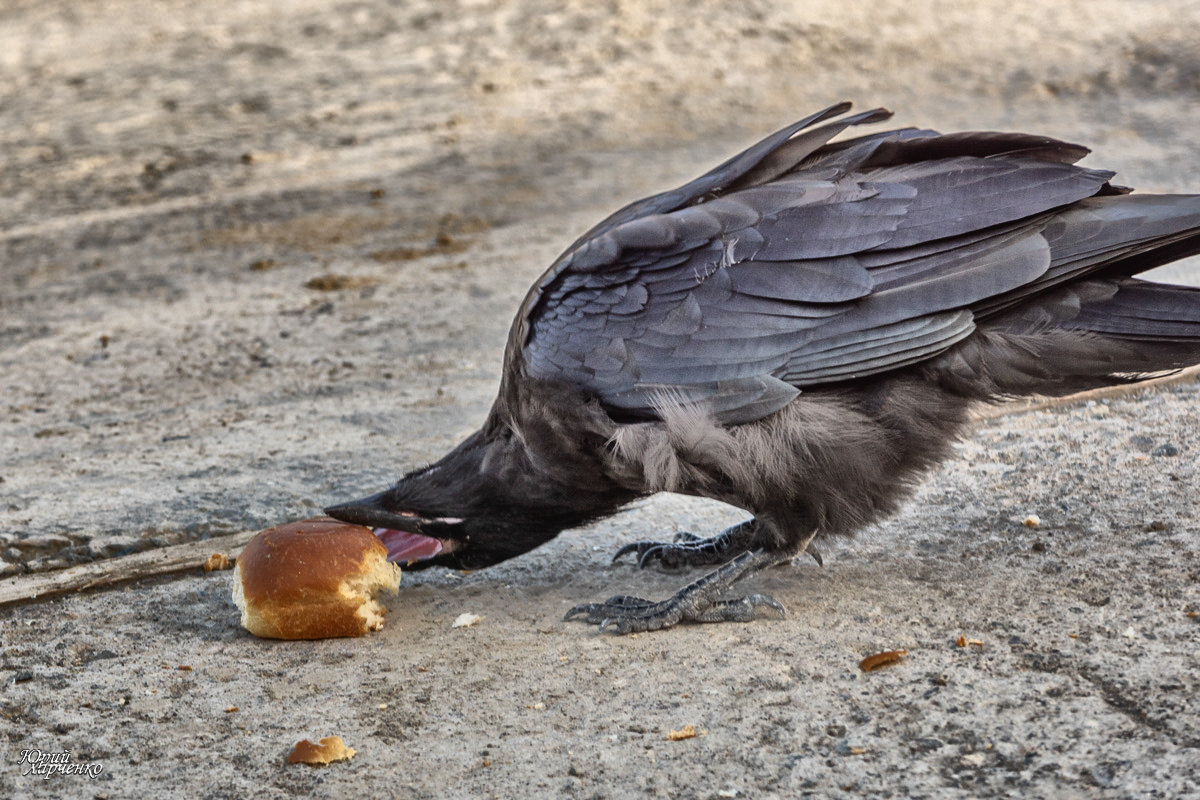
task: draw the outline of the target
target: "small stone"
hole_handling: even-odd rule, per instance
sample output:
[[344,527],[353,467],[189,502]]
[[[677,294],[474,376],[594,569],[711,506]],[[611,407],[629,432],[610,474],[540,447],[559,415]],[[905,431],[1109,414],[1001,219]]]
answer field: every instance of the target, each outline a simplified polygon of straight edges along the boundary
[[1023,520],[1022,524],[1027,527],[1034,528],[1039,527],[1041,523],[1040,517],[1036,514],[1030,514]]
[[1167,443],[1155,448],[1151,453],[1152,456],[1157,457],[1173,457],[1179,454],[1178,448],[1174,444]]
[[470,627],[475,625],[484,619],[483,617],[469,612],[465,612],[457,617],[452,624],[452,628]]
[[985,760],[985,755],[982,753],[970,753],[962,757],[961,761],[965,766],[976,767],[976,768],[982,766]]
[[931,752],[939,749],[944,746],[944,742],[939,739],[931,737],[916,739],[909,745],[915,752]]
[[1098,786],[1107,788],[1112,785],[1114,778],[1113,771],[1109,765],[1102,764],[1091,769],[1088,774]]
[[19,551],[26,554],[56,552],[72,546],[71,540],[65,536],[54,534],[45,534],[16,540],[12,545]]
[[130,553],[144,546],[139,536],[113,536],[94,539],[88,544],[89,555],[94,558],[107,558]]
[[1154,440],[1148,436],[1140,435],[1130,437],[1129,442],[1135,449],[1141,452],[1150,452],[1154,447]]

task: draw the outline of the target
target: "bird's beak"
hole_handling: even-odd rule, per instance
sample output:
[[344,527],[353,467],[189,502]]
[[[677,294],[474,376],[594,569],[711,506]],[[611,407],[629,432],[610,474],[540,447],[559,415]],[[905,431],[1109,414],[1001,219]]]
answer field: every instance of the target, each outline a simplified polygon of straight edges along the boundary
[[326,508],[325,513],[334,518],[346,522],[370,527],[388,549],[388,560],[409,565],[434,557],[445,550],[452,549],[447,541],[426,534],[426,529],[449,520],[426,520],[414,515],[394,512],[383,505],[387,490],[362,499]]
[[326,508],[325,513],[334,518],[345,522],[372,527],[389,528],[420,533],[421,518],[394,512],[384,506],[384,499],[388,492],[384,491],[361,499]]

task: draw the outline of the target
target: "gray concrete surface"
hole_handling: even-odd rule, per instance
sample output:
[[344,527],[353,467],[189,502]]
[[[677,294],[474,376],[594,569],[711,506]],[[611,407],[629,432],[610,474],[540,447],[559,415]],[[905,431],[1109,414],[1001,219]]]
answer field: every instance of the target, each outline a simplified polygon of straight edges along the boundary
[[[1124,182],[1152,191],[1200,190],[1200,5],[1194,2],[974,3],[748,2],[487,2],[3,2],[0,12],[0,577],[276,523],[380,486],[409,466],[438,456],[479,422],[494,392],[504,332],[524,289],[574,236],[620,203],[687,179],[769,130],[842,97],[895,108],[898,123],[945,128],[1021,128],[1084,142]],[[151,582],[0,611],[0,792],[14,797],[373,796],[420,797],[1200,797],[1200,596],[1199,387],[1194,381],[1139,395],[985,421],[897,517],[826,553],[826,563],[775,570],[755,583],[787,604],[789,618],[617,638],[558,620],[573,603],[627,591],[664,596],[685,578],[607,564],[615,546],[651,534],[713,530],[738,517],[722,506],[665,496],[501,566],[473,574],[408,574],[383,632],[357,641],[261,642],[239,630],[226,573]],[[354,760],[317,770],[283,763],[291,743],[334,733],[358,751]],[[74,764],[102,764],[101,776],[22,776],[21,751],[70,752]],[[902,663],[867,675],[856,668],[862,656],[899,647],[910,653]],[[476,628],[449,627],[464,610],[485,616]],[[664,737],[691,723],[702,735],[679,742]],[[1173,268],[1171,278],[1196,281],[1195,263]]]

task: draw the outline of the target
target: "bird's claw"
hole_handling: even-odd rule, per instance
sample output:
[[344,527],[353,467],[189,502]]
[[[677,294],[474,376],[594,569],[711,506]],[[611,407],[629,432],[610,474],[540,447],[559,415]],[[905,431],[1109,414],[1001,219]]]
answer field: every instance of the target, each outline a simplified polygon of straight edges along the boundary
[[588,624],[599,624],[603,627],[611,619],[613,615],[634,612],[644,612],[651,608],[656,603],[641,598],[624,595],[611,597],[602,603],[589,603],[576,605],[565,614],[564,622],[582,616]]
[[[668,570],[724,563],[731,555],[727,543],[723,543],[720,537],[706,539],[687,532],[679,532],[671,543],[652,541],[641,541],[625,545],[614,554],[611,563],[616,563],[626,554],[635,553],[638,568],[645,568],[657,560],[662,567]],[[819,566],[823,567],[823,557],[814,545],[810,543],[805,551]]]
[[[758,608],[768,608],[785,617],[784,606],[769,595],[753,594],[734,599],[721,599],[735,583],[764,569],[788,562],[806,543],[782,552],[759,548],[737,554],[717,569],[682,588],[666,600],[657,602],[626,595],[614,596],[603,602],[577,605],[566,613],[565,620],[583,617],[586,622],[621,634],[655,630],[672,626],[682,621],[703,623],[735,621],[746,622],[754,619]],[[689,547],[728,552],[754,533],[752,526],[744,523],[711,540],[687,541],[662,547]],[[641,543],[622,548],[628,551],[636,551]],[[661,545],[652,545],[642,552],[643,559],[653,548]]]
[[748,622],[754,620],[757,608],[770,608],[784,618],[787,612],[781,603],[768,595],[752,594],[740,598],[697,603],[695,598],[684,596],[682,592],[667,600],[658,602],[625,595],[611,597],[604,602],[577,605],[567,612],[564,621],[583,616],[585,622],[598,625],[600,631],[612,631],[619,634],[636,633],[670,627],[681,621],[708,623],[733,621]]
[[651,540],[646,540],[628,544],[620,548],[613,556],[612,563],[617,563],[625,554],[634,553],[639,567],[645,567],[658,557],[661,561],[664,550],[668,550],[677,545],[688,545],[708,541],[701,537],[686,531],[680,531],[673,537],[673,541],[669,543]]
[[647,550],[659,545],[661,543],[650,541],[640,541],[622,546],[614,555],[611,563],[616,563],[625,555],[629,553],[634,553],[639,564]]
[[630,552],[636,555],[638,567],[644,568],[657,561],[659,565],[668,570],[692,567],[717,565],[725,563],[738,554],[749,549],[753,541],[753,531],[746,525],[740,525],[711,538],[705,538],[686,531],[677,532],[672,542],[664,542],[647,540],[628,544],[620,548],[612,558],[613,564]]

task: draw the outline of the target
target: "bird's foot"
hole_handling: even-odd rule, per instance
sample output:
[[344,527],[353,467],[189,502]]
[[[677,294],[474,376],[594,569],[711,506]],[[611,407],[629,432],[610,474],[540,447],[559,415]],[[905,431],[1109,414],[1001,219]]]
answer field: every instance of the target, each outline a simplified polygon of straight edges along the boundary
[[622,634],[648,631],[670,627],[682,621],[706,623],[731,621],[744,622],[753,620],[759,607],[773,608],[782,617],[787,614],[781,603],[768,595],[754,594],[734,599],[719,599],[733,583],[758,571],[789,559],[785,555],[758,550],[742,554],[715,571],[684,587],[669,599],[657,602],[629,596],[615,596],[601,603],[580,604],[566,613],[565,620],[581,617],[590,624],[598,624],[601,630],[611,630]]
[[645,567],[657,560],[666,569],[724,564],[734,557],[750,550],[761,544],[757,541],[758,527],[752,519],[732,527],[712,538],[703,538],[688,532],[681,532],[676,535],[673,542],[641,541],[625,545],[617,551],[612,560],[616,562],[629,553],[635,553],[639,567]]
[[615,596],[601,603],[581,604],[570,610],[564,619],[571,619],[582,616],[585,622],[599,625],[600,630],[611,630],[621,634],[642,632],[670,627],[681,621],[708,622],[722,622],[726,621],[747,622],[754,619],[757,608],[763,606],[774,609],[782,617],[787,614],[781,603],[768,595],[754,594],[735,599],[710,601],[699,605],[682,601],[678,594],[667,600],[655,602],[632,596]]

